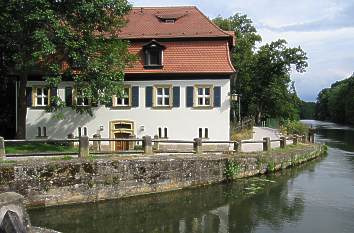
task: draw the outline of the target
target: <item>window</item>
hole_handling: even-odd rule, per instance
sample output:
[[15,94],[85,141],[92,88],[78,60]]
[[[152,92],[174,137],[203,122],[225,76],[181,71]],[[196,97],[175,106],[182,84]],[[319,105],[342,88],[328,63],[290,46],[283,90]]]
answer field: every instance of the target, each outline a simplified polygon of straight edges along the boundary
[[196,89],[196,106],[203,107],[208,107],[212,106],[212,87],[210,86],[197,86]]
[[46,127],[38,127],[37,130],[37,137],[47,137],[47,132]]
[[46,127],[43,127],[43,137],[47,137],[47,132]]
[[[168,130],[165,126],[165,128],[159,127],[158,130],[158,137],[161,138],[166,138],[167,140],[168,136]],[[165,135],[162,134],[163,132],[164,134]]]
[[78,130],[78,137],[81,137],[81,127],[79,127]]
[[162,128],[158,128],[158,137],[161,138],[162,138]]
[[155,87],[155,106],[158,107],[167,107],[171,106],[171,87]]
[[44,107],[44,106],[48,106],[49,94],[48,88],[42,87],[36,87],[38,88],[34,88],[35,92],[35,106]]
[[87,136],[87,127],[82,128],[84,129],[84,134],[83,132],[84,136]]
[[175,19],[166,19],[162,21],[165,23],[171,23],[171,24],[175,23]]
[[199,128],[199,138],[201,138],[208,139],[209,137],[209,132],[208,128],[204,128],[204,136],[203,133],[203,128]]
[[158,68],[156,69],[162,68],[163,64],[163,51],[165,48],[165,47],[154,40],[151,41],[143,46],[144,53],[145,57],[145,62],[144,60],[145,66],[145,68],[151,69]]
[[89,100],[86,96],[85,98],[84,95],[83,91],[79,90],[77,91],[76,102],[77,106],[83,106],[81,107],[89,106]]
[[131,106],[131,88],[129,87],[124,87],[120,96],[114,96],[113,99],[113,106],[120,107],[126,107]]
[[164,128],[164,138],[168,138],[168,129],[166,128]]

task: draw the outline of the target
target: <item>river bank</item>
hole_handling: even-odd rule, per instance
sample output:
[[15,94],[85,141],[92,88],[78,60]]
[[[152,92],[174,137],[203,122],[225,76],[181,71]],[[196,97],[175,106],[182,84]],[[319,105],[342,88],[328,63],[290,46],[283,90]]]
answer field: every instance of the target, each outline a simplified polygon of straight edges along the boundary
[[181,155],[160,155],[150,156],[93,158],[84,160],[74,159],[66,161],[48,160],[18,161],[14,163],[0,163],[0,192],[13,191],[24,195],[27,206],[32,207],[43,207],[59,205],[93,202],[154,193],[170,191],[222,182],[229,179],[249,177],[274,171],[296,165],[320,156],[325,151],[325,147],[314,144],[301,144],[297,146],[289,146],[284,149],[275,149],[269,152],[238,153],[233,155],[227,154],[209,154],[197,155],[193,154]]

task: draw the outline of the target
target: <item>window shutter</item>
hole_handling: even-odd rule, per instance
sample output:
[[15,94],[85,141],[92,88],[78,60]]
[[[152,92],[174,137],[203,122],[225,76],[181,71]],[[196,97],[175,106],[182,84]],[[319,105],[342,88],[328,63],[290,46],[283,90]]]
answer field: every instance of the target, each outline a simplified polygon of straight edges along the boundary
[[186,106],[189,107],[193,107],[194,90],[194,87],[192,86],[188,86],[186,90]]
[[152,99],[153,95],[153,90],[152,86],[147,86],[146,89],[146,97],[145,95],[146,99],[146,104],[145,102],[146,107],[152,107],[152,101],[153,103]]
[[139,86],[133,86],[132,89],[132,107],[139,107]]
[[221,107],[221,88],[220,86],[216,86],[215,88],[214,86],[214,107]]
[[32,87],[26,87],[26,101],[27,107],[31,107],[32,105]]
[[[52,97],[56,97],[57,95],[57,89],[58,88],[54,87],[50,89],[50,98]],[[51,101],[48,103],[55,105],[57,104],[55,103],[53,103],[51,99],[48,100]]]
[[58,88],[54,87],[50,89],[50,95],[53,96],[57,96],[57,89]]
[[73,98],[72,91],[72,87],[65,87],[65,102],[66,106],[72,106]]
[[173,107],[180,107],[180,88],[179,86],[175,86],[174,88],[173,86]]

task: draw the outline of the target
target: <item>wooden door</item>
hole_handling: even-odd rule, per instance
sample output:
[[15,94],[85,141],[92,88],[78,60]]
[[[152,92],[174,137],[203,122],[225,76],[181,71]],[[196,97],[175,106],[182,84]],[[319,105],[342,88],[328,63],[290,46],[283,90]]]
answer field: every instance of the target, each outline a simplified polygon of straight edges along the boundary
[[[115,144],[115,151],[124,151],[129,150],[129,141],[116,141]],[[115,133],[115,138],[129,138],[130,134],[126,133]]]

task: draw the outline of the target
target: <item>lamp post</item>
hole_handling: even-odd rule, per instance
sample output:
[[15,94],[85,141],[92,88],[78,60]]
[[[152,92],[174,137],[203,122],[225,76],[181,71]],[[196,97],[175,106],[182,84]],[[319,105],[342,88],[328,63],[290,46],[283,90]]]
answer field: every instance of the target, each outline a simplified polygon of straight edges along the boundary
[[240,94],[235,93],[231,94],[231,100],[236,102],[237,100],[238,104],[238,120],[239,124],[241,121],[241,99],[242,95]]

